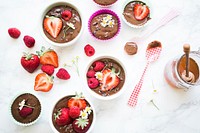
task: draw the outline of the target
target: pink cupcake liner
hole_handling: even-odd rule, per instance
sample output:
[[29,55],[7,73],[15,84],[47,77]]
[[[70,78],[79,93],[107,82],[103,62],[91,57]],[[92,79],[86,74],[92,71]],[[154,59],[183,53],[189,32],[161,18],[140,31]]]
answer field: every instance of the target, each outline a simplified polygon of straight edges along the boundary
[[117,0],[113,3],[112,4],[104,5],[98,3],[94,0],[93,0],[94,2],[95,3],[99,6],[105,8],[106,7],[110,7],[118,1],[119,0]]
[[[89,32],[91,35],[92,36],[96,39],[98,40],[105,41],[110,40],[117,36],[119,34],[121,27],[121,23],[120,19],[116,13],[111,10],[107,9],[102,9],[98,10],[94,13],[93,13],[89,19],[88,24],[88,28]],[[95,16],[100,15],[101,14],[109,14],[115,17],[116,17],[116,18],[118,22],[118,30],[114,36],[110,38],[106,39],[100,39],[94,36],[90,29],[90,26],[92,21]]]

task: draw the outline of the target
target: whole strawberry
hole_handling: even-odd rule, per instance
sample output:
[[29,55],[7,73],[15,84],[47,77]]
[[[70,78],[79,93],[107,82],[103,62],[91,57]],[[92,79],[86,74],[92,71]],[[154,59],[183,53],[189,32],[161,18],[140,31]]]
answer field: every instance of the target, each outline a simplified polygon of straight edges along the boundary
[[91,124],[90,125],[89,119],[85,119],[79,118],[75,120],[74,120],[72,124],[74,130],[78,133],[86,133],[88,130]]
[[29,72],[30,73],[32,73],[36,70],[40,63],[40,61],[37,55],[33,54],[25,53],[24,54],[21,58],[21,64],[25,70]]
[[62,126],[70,124],[72,121],[72,120],[69,115],[69,109],[67,108],[63,108],[59,110],[58,111],[58,112],[54,114],[54,119],[57,125]]
[[23,40],[26,46],[29,48],[33,47],[35,43],[35,39],[32,37],[27,35],[25,36],[24,36]]
[[10,36],[11,37],[15,39],[17,39],[20,35],[21,33],[19,29],[15,28],[10,28],[9,27],[8,32]]
[[63,69],[65,68],[60,68],[56,74],[56,76],[60,79],[66,80],[70,79],[70,75],[67,70]]
[[54,72],[54,66],[50,65],[42,65],[41,70],[47,74],[51,76]]

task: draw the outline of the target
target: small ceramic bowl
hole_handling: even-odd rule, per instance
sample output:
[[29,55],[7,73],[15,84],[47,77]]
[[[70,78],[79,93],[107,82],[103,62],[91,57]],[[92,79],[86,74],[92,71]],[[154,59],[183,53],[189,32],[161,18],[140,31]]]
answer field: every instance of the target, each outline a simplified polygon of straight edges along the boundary
[[[121,23],[119,18],[117,14],[111,10],[107,9],[101,9],[92,14],[88,22],[88,29],[91,35],[92,36],[96,39],[106,41],[106,40],[110,40],[117,36],[119,34],[121,27]],[[101,16],[102,15],[104,16]]]
[[[75,132],[73,128],[73,124],[72,123],[77,119],[83,116],[80,115],[78,118],[71,118],[71,120],[70,124],[62,126],[58,126],[54,118],[55,118],[55,115],[54,115],[58,110],[62,108],[66,108],[69,109],[68,104],[68,100],[76,96],[77,94],[70,94],[66,96],[64,96],[61,98],[60,98],[53,104],[52,111],[50,111],[50,117],[49,121],[51,128],[52,129],[54,133],[58,133],[63,131],[63,129],[66,133],[70,132],[68,133],[73,132]],[[85,98],[82,98],[86,101],[87,105],[86,107],[92,107],[90,108],[92,109],[90,114],[88,114],[88,118],[86,118],[90,120],[88,121],[91,122],[89,128],[86,132],[89,133],[91,132],[95,124],[96,118],[96,113],[94,107],[91,102],[92,101],[90,101],[86,98],[83,96]],[[84,110],[86,110],[86,108],[84,109],[79,109],[84,112]],[[81,93],[79,94],[78,95],[81,96],[79,95],[83,93]],[[70,118],[70,115],[69,116]],[[67,132],[66,131],[67,129]]]
[[[73,45],[80,37],[83,31],[83,27],[84,27],[82,18],[83,18],[81,13],[79,9],[74,4],[64,1],[58,1],[60,2],[56,2],[49,4],[48,5],[43,12],[41,16],[40,23],[40,28],[42,35],[42,36],[46,41],[54,46],[63,47]],[[44,22],[47,17],[51,19],[54,18],[56,24],[57,22],[58,22],[58,17],[62,22],[62,26],[60,31],[56,38],[55,33],[57,32],[53,31],[53,35],[50,34],[44,27]],[[62,15],[62,13],[66,10],[67,10],[71,12],[71,18],[70,15],[68,16],[70,18],[64,19]],[[50,29],[49,31],[51,32],[53,28],[51,27],[58,27],[54,25],[56,25],[49,21],[46,22],[49,23],[46,27],[50,27]],[[61,7],[58,9],[55,8],[59,6]],[[74,17],[75,15],[76,17],[76,18]]]
[[[137,1],[131,0],[126,0],[123,7],[121,15],[122,15],[122,20],[129,26],[133,28],[141,28],[146,26],[152,18],[151,19],[152,15],[152,10],[151,6],[152,7],[149,1],[147,0],[135,0]],[[138,21],[135,19],[133,13],[134,15],[133,8],[134,10],[134,5],[135,3],[139,3],[144,4],[148,6],[150,12],[148,16],[144,20]]]
[[[20,126],[30,126],[34,124],[40,119],[42,111],[42,107],[40,102],[36,95],[28,92],[22,92],[24,93],[20,93],[13,98],[10,106],[9,109],[10,114],[11,118],[14,122],[15,123]],[[21,116],[19,112],[25,107],[26,107],[28,106],[33,109],[32,113],[24,117]],[[22,103],[23,99],[24,100],[24,104],[23,105],[23,101]],[[21,106],[21,108],[19,107]],[[20,104],[21,102],[21,105]]]
[[84,77],[84,81],[86,86],[87,91],[94,97],[101,100],[109,100],[114,99],[118,97],[125,91],[126,87],[125,88],[127,76],[126,70],[124,65],[118,58],[108,55],[103,55],[101,56],[100,56],[93,58],[87,66],[86,69]]

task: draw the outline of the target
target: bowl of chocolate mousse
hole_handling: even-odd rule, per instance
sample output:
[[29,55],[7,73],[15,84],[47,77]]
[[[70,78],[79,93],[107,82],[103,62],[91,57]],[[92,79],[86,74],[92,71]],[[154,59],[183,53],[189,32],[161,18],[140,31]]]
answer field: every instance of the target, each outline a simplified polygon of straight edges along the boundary
[[112,5],[118,1],[116,0],[93,0],[94,2],[100,6],[104,7],[108,7]]
[[104,55],[100,56],[99,56],[92,59],[88,65],[87,64],[86,71],[84,76],[85,82],[87,87],[86,87],[90,94],[96,98],[102,100],[110,100],[118,97],[124,92],[126,88],[125,88],[127,76],[126,72],[125,67],[121,61],[117,58],[109,55],[103,56]]
[[75,43],[79,38],[83,30],[83,23],[82,16],[80,11],[74,4],[67,2],[63,2],[57,2],[49,4],[45,9],[42,15],[40,23],[41,25],[41,32],[44,39],[49,43],[55,46],[62,47],[69,46]]
[[152,9],[151,9],[149,1],[145,0],[130,0],[126,1],[123,7],[122,18],[125,23],[129,26],[135,28],[139,28],[143,27],[147,25],[151,19],[152,13]]

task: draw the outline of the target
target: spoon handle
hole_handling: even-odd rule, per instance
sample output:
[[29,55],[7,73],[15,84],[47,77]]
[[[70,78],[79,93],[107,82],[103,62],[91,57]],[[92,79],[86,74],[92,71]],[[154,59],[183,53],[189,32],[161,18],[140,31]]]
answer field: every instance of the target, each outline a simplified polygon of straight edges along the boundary
[[147,63],[141,77],[139,81],[135,87],[128,101],[128,105],[130,105],[132,107],[136,106],[138,100],[138,96],[140,91],[143,84],[145,74],[150,62],[147,62]]

